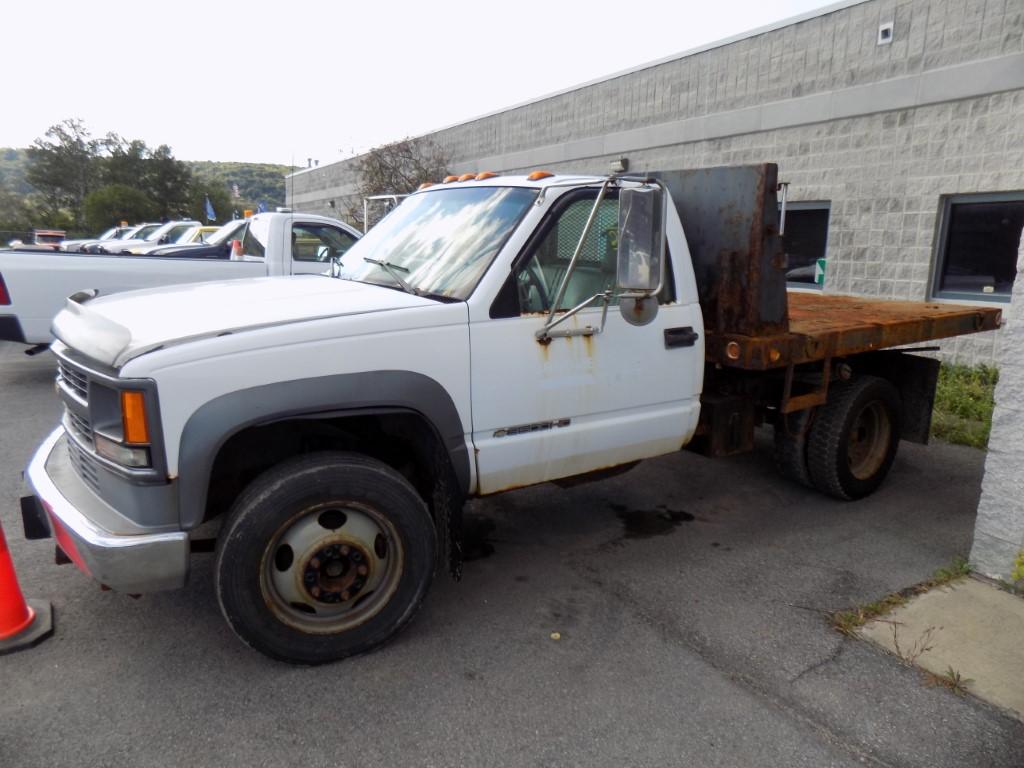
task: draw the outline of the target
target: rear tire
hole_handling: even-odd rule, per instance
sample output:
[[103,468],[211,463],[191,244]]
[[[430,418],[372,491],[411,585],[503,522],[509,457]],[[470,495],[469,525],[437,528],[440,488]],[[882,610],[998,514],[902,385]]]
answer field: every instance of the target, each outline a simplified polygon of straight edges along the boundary
[[294,663],[320,664],[370,650],[389,640],[411,620],[430,586],[436,555],[436,532],[427,507],[408,481],[392,468],[376,460],[354,453],[324,452],[300,456],[277,465],[256,478],[237,499],[219,536],[215,569],[215,590],[225,620],[245,643],[273,658]]
[[777,469],[782,476],[806,487],[813,487],[807,464],[807,439],[808,427],[814,408],[788,414],[780,414],[779,420],[774,429],[774,460]]
[[818,408],[807,440],[807,465],[812,485],[821,492],[839,499],[850,500],[862,498],[876,490],[886,477],[896,455],[901,433],[902,405],[897,389],[887,380],[871,376],[864,376],[849,382],[838,382],[830,388],[826,404]]

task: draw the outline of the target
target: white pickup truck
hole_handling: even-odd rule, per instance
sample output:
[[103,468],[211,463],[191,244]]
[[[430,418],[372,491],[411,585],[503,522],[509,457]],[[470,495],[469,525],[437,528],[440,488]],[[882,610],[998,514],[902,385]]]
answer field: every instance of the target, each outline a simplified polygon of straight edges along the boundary
[[223,249],[223,258],[209,258],[207,251],[181,251],[165,256],[123,254],[102,256],[88,254],[29,251],[0,251],[0,339],[34,345],[47,345],[52,341],[51,322],[70,295],[83,291],[105,296],[117,292],[174,284],[275,275],[286,275],[322,272],[330,266],[331,259],[339,257],[362,235],[356,229],[334,219],[309,214],[287,213],[264,213],[253,216],[242,238],[241,256],[229,259],[230,249]]
[[938,362],[884,347],[995,328],[1001,319],[995,309],[786,293],[774,165],[658,173],[656,178],[478,175],[428,187],[410,196],[351,248],[331,275],[273,278],[165,288],[96,299],[73,297],[53,323],[63,421],[38,450],[25,474],[32,493],[21,500],[27,537],[55,536],[59,553],[102,584],[129,593],[179,588],[186,582],[196,530],[218,527],[214,587],[226,621],[245,642],[276,659],[321,663],[373,648],[395,634],[417,612],[439,564],[459,571],[462,500],[562,478],[596,476],[690,446],[719,457],[752,449],[756,424],[774,424],[778,462],[785,474],[840,499],[864,497],[883,481],[901,439],[926,441]]

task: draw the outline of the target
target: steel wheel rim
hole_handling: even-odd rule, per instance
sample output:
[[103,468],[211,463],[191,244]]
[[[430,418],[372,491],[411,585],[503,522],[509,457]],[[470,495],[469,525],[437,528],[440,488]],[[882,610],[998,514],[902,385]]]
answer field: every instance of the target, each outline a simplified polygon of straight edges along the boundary
[[892,425],[887,411],[881,401],[872,401],[863,407],[852,424],[847,444],[847,459],[850,472],[857,480],[867,480],[876,474],[885,461],[891,439]]
[[296,513],[277,530],[264,551],[260,567],[260,589],[266,605],[282,623],[309,634],[336,634],[354,629],[381,612],[395,593],[403,571],[404,551],[400,537],[389,520],[373,507],[355,501],[331,501],[308,506]]

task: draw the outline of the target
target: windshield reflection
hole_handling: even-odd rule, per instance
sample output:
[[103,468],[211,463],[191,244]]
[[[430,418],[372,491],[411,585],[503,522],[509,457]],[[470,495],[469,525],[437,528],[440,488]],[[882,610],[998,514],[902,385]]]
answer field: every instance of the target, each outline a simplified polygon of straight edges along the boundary
[[409,197],[348,250],[342,261],[342,273],[345,278],[394,286],[394,280],[378,265],[364,262],[364,258],[370,258],[400,269],[403,279],[418,292],[456,299],[467,299],[505,241],[536,198],[537,190],[505,187],[474,187],[438,190]]

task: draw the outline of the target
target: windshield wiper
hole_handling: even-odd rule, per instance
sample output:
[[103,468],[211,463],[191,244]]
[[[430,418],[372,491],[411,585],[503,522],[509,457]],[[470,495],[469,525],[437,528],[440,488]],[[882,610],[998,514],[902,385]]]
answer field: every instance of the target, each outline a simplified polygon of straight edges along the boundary
[[406,282],[398,273],[399,270],[406,273],[410,272],[407,268],[384,261],[363,256],[364,262],[370,263],[380,267],[406,292],[418,296],[420,295],[419,291]]

